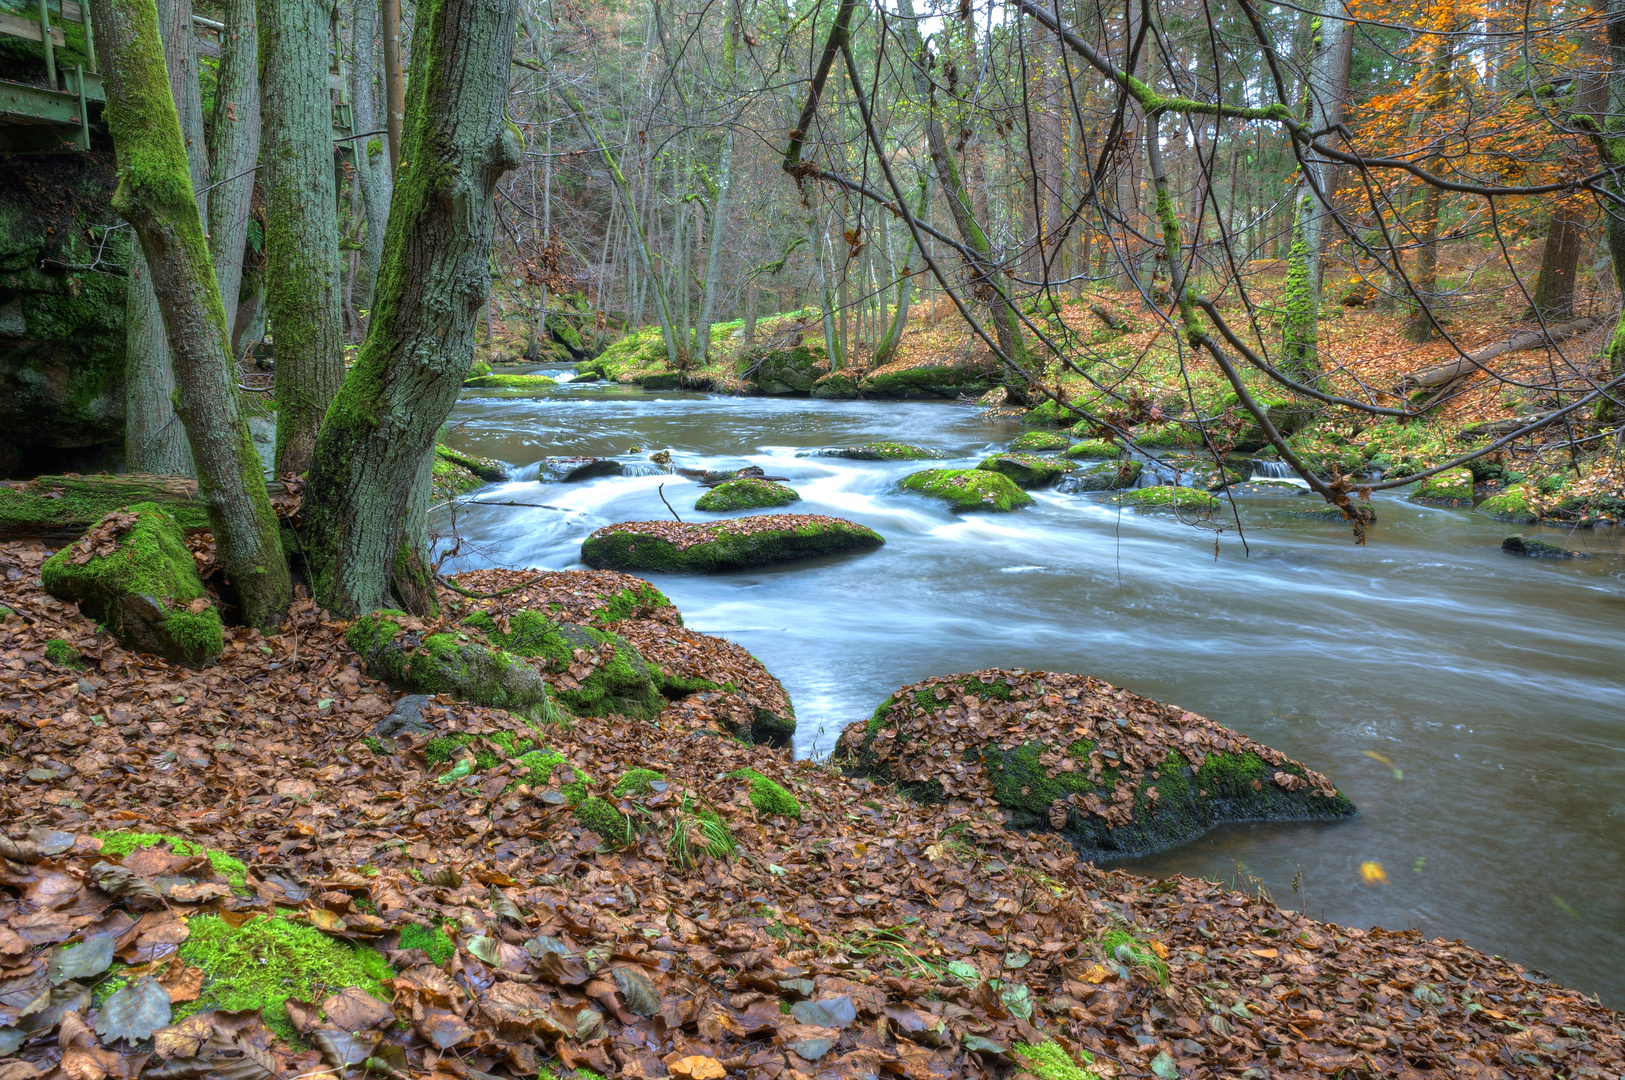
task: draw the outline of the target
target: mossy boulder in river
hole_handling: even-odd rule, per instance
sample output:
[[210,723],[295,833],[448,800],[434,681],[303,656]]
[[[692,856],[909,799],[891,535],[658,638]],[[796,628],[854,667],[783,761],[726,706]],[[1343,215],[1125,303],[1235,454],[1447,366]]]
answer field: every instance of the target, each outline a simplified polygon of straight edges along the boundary
[[1152,426],[1138,433],[1133,440],[1134,445],[1143,449],[1158,451],[1182,449],[1198,449],[1204,445],[1201,433],[1198,429],[1181,424],[1171,423]]
[[948,503],[950,508],[958,512],[982,511],[1005,512],[1032,504],[1032,497],[1001,473],[977,469],[969,470],[932,469],[911,474],[899,482],[903,490],[922,494]]
[[819,451],[819,456],[843,458],[857,460],[880,461],[943,460],[953,457],[948,452],[894,442],[875,442],[840,448],[827,449]]
[[1477,506],[1477,510],[1498,520],[1522,524],[1529,524],[1538,521],[1541,516],[1534,501],[1531,489],[1526,485],[1519,485],[1487,498]]
[[1044,457],[1028,453],[1004,453],[986,459],[977,466],[978,470],[997,473],[1008,477],[1018,486],[1024,488],[1036,488],[1047,487],[1076,467],[1070,462],[1052,457]]
[[540,612],[522,609],[503,617],[501,623],[483,611],[469,618],[465,625],[481,631],[488,639],[510,653],[537,662],[559,703],[578,716],[621,715],[636,719],[652,719],[666,704],[657,682],[659,674],[633,645],[610,629],[557,622]]
[[1465,468],[1456,468],[1437,473],[1422,480],[1411,495],[1411,500],[1418,503],[1443,506],[1455,506],[1470,505],[1473,497],[1474,481],[1471,471]]
[[1137,482],[1143,470],[1143,463],[1138,461],[1101,461],[1081,466],[1060,481],[1057,489],[1064,493],[1093,492],[1129,489]]
[[1196,512],[1212,512],[1219,508],[1220,500],[1210,493],[1193,488],[1160,485],[1124,491],[1116,497],[1121,504],[1144,509],[1171,509]]
[[800,500],[800,494],[787,486],[757,477],[743,477],[721,483],[704,494],[696,501],[695,508],[702,511],[723,512],[784,506]]
[[159,655],[177,663],[202,664],[218,656],[225,645],[220,617],[203,586],[180,523],[156,503],[144,502],[108,514],[76,543],[57,552],[40,567],[44,588],[58,599],[76,601],[83,613],[101,623],[129,649]]
[[1071,426],[1084,419],[1082,414],[1069,407],[1059,405],[1053,400],[1045,399],[1029,410],[1021,419],[1021,423],[1028,426],[1043,427]]
[[1516,555],[1533,558],[1570,559],[1578,558],[1587,559],[1592,557],[1589,553],[1573,550],[1536,539],[1516,535],[1505,538],[1501,546],[1503,551]]
[[837,744],[835,760],[849,770],[894,783],[919,801],[958,799],[1004,806],[1016,828],[1046,828],[1063,833],[1084,858],[1117,857],[1165,849],[1190,841],[1222,821],[1327,820],[1352,816],[1355,806],[1324,777],[1279,752],[1197,715],[1076,674],[991,670],[969,674],[940,676],[900,689],[878,707],[870,720],[848,726]]
[[476,635],[451,630],[423,636],[427,628],[418,618],[399,611],[383,610],[358,618],[345,634],[347,643],[362,659],[368,674],[401,690],[430,695],[443,693],[455,699],[506,710],[536,720],[553,719],[545,680],[525,659],[475,640]]
[[544,390],[553,388],[558,385],[556,380],[548,376],[533,374],[489,374],[472,376],[464,380],[463,387],[471,389],[490,389],[516,391]]
[[460,466],[480,479],[489,482],[501,482],[509,479],[509,474],[505,466],[498,460],[470,455],[441,444],[436,444],[435,453],[438,458]]
[[872,530],[852,522],[821,515],[760,515],[704,524],[652,521],[619,523],[596,530],[582,545],[581,558],[590,567],[634,571],[703,573],[745,569],[837,554],[869,551],[884,545],[884,539]]
[[539,467],[539,475],[542,482],[557,483],[577,482],[607,476],[624,474],[625,468],[623,463],[613,458],[577,457],[545,457]]
[[1063,453],[1067,458],[1097,460],[1114,460],[1126,456],[1127,451],[1121,444],[1099,439],[1084,439],[1065,448]]
[[1055,431],[1035,430],[1023,434],[1011,442],[1008,449],[1013,452],[1026,452],[1064,450],[1070,441],[1067,435]]

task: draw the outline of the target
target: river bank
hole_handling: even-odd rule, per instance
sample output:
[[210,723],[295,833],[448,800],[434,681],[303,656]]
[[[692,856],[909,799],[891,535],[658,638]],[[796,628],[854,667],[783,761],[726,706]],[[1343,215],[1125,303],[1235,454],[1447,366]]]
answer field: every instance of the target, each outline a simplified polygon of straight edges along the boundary
[[[1008,831],[996,815],[961,802],[925,807],[821,764],[715,735],[704,712],[668,710],[650,724],[589,717],[541,731],[498,711],[438,699],[423,715],[461,748],[435,753],[430,735],[368,741],[395,695],[361,671],[337,624],[302,603],[282,636],[231,629],[220,665],[195,672],[123,650],[37,586],[44,548],[12,543],[4,551],[5,651],[16,677],[1,704],[13,752],[39,773],[7,777],[0,804],[9,821],[63,831],[15,845],[8,886],[28,899],[7,918],[44,944],[95,927],[170,926],[137,961],[165,985],[178,1013],[204,1007],[189,1036],[228,1056],[256,1049],[285,1074],[306,1074],[357,1046],[403,1073],[455,1077],[577,1068],[630,1076],[910,1075],[1177,1076],[1296,1073],[1403,1075],[1427,1069],[1486,1076],[1606,1075],[1624,1056],[1618,1015],[1511,964],[1450,941],[1332,926],[1205,880],[1156,881],[1083,863],[1055,836]],[[205,1010],[247,1003],[225,993],[214,924],[226,918],[255,934],[287,923],[309,950],[373,948],[392,968],[356,976],[380,995],[371,1006],[308,974],[293,1002],[264,1004],[265,1027]],[[630,847],[607,844],[547,792],[564,772],[537,779],[509,758],[525,738],[541,740],[591,787],[647,821]],[[733,850],[674,839],[692,797],[713,810]],[[88,667],[75,673],[44,658],[49,639],[68,641]],[[103,841],[132,869],[123,886],[95,868]],[[745,768],[782,786],[791,804],[759,802]],[[24,1058],[49,1066],[62,1052],[56,1039],[24,1046]],[[167,915],[129,883],[149,877],[169,894]],[[155,834],[183,837],[197,848],[140,850]],[[50,892],[61,915],[17,922]],[[372,1018],[336,1050],[331,1032],[364,1014]],[[567,574],[548,585],[594,601]],[[75,1035],[68,1052],[111,1054]],[[467,600],[445,592],[448,612]]]

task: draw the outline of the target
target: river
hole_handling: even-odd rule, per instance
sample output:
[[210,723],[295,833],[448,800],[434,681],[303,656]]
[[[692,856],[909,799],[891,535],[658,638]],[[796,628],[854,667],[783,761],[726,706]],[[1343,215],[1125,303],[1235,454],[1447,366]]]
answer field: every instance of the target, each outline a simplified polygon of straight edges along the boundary
[[[1499,540],[1518,529],[1467,511],[1420,507],[1390,493],[1375,496],[1379,519],[1367,546],[1354,546],[1346,526],[1297,518],[1289,510],[1317,505],[1309,496],[1243,498],[1242,529],[1198,529],[1165,513],[1122,512],[1099,496],[1035,491],[1036,505],[1012,514],[957,517],[893,485],[921,463],[875,463],[806,456],[811,449],[887,439],[944,449],[972,465],[1025,430],[959,405],[644,393],[595,383],[519,398],[469,392],[454,409],[448,443],[516,466],[516,479],[471,496],[546,506],[458,506],[454,518],[463,553],[442,568],[578,566],[579,542],[602,524],[669,517],[658,490],[687,521],[707,519],[692,506],[703,488],[672,475],[627,475],[565,485],[537,483],[536,462],[548,455],[617,456],[630,464],[666,448],[681,467],[761,466],[802,493],[791,511],[839,515],[875,528],[888,543],[872,554],[710,577],[652,575],[694,628],[744,645],[781,679],[797,707],[796,755],[825,756],[846,724],[865,718],[890,691],[930,675],[1003,666],[1081,672],[1209,716],[1325,772],[1360,807],[1358,818],[1332,825],[1265,824],[1224,827],[1181,849],[1125,864],[1148,875],[1189,874],[1269,891],[1278,902],[1342,924],[1420,929],[1507,957],[1625,1007],[1625,550],[1616,530],[1579,531],[1566,541],[1594,553],[1592,560],[1534,561],[1502,553]],[[440,510],[434,527],[449,532],[454,514]]]

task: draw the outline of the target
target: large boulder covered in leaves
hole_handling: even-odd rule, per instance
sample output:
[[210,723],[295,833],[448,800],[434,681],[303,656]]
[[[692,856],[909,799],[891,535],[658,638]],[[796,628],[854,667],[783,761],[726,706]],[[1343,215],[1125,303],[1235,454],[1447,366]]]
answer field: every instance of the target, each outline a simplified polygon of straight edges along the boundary
[[431,633],[422,621],[401,611],[382,610],[357,619],[347,631],[346,641],[362,659],[369,675],[402,690],[429,695],[445,694],[454,699],[507,710],[537,720],[550,719],[551,711],[546,681],[524,658],[480,642],[472,635],[451,630]]
[[666,703],[656,679],[659,674],[633,645],[612,631],[598,627],[558,621],[539,611],[522,610],[499,616],[478,612],[463,624],[481,631],[489,640],[517,656],[533,661],[546,677],[558,702],[578,716],[620,715],[636,719],[653,719]]
[[1003,805],[1016,828],[1048,828],[1063,833],[1084,858],[1117,857],[1165,849],[1189,841],[1222,821],[1327,820],[1351,816],[1356,808],[1327,778],[1274,750],[1200,716],[1076,674],[991,670],[977,673],[934,677],[899,690],[878,707],[870,720],[849,726],[839,740],[835,758],[852,771],[894,783],[927,803],[957,798]]
[[830,555],[869,551],[884,545],[884,538],[869,528],[846,520],[820,515],[759,515],[706,524],[661,521],[623,522],[598,529],[582,544],[581,559],[590,567],[634,571],[657,571],[687,573],[721,572],[796,561]]
[[702,723],[707,719],[732,734],[775,747],[788,746],[796,729],[795,709],[781,683],[748,650],[726,640],[658,622],[630,619],[616,624],[616,630],[636,646],[652,667],[664,695],[688,706],[678,711]]
[[58,552],[41,566],[44,588],[59,599],[76,601],[83,613],[101,623],[129,649],[160,655],[176,663],[203,664],[218,656],[225,645],[221,620],[202,583],[180,523],[157,503],[145,502],[108,514],[76,543]]

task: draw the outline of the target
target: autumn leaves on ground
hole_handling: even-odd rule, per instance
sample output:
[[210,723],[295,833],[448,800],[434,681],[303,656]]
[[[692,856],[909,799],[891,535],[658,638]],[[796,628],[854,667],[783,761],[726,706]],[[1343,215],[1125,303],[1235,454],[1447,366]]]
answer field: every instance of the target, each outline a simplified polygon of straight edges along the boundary
[[[657,592],[615,572],[464,574],[460,588],[495,600],[442,591],[443,616],[416,628],[426,636],[484,612],[499,627],[525,609],[614,632],[647,655],[670,703],[650,720],[581,715],[552,727],[438,696],[393,740],[375,734],[397,696],[363,671],[339,624],[302,601],[280,636],[229,627],[219,663],[197,670],[126,650],[39,584],[46,548],[18,543],[0,549],[5,742],[0,890],[0,1077],[265,1079],[360,1074],[476,1080],[565,1076],[691,1077],[1232,1076],[1606,1076],[1625,1065],[1618,1014],[1510,964],[1453,942],[1322,924],[1213,882],[1154,882],[1084,863],[1057,832],[1015,830],[997,797],[1009,771],[957,776],[933,802],[741,739],[759,710],[785,709],[773,680],[738,647],[689,631]],[[1020,748],[1028,735],[1069,739],[1097,724],[1096,738],[1046,759],[1038,777],[1132,767],[1174,782],[1162,752],[1182,749],[1179,712],[1079,677],[984,671],[950,695],[940,681],[907,688],[842,742],[861,744],[890,729],[913,780],[929,768],[900,738],[938,709],[965,746]],[[1260,784],[1302,798],[1325,797],[1326,780],[1280,757]],[[1240,737],[1188,713],[1197,763],[1249,749]],[[581,649],[547,680],[560,696],[590,683],[607,653]]]

